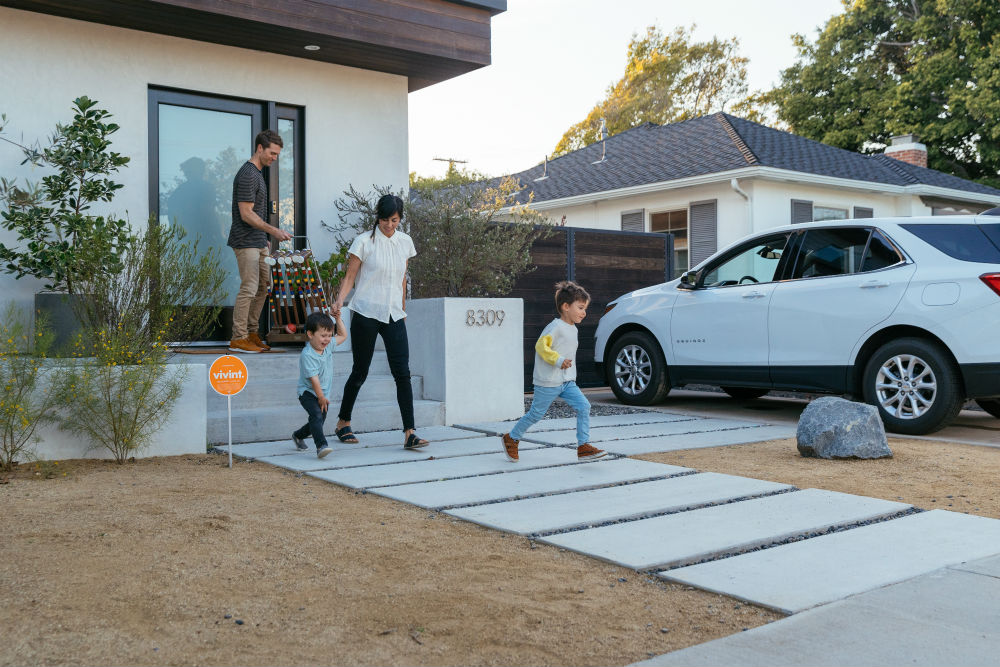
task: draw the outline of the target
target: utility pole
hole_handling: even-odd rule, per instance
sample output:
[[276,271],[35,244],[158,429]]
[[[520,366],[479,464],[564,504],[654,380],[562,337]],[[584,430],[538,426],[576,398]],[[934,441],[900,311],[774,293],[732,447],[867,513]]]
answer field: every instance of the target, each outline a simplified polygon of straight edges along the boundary
[[458,163],[461,164],[467,164],[469,161],[453,158],[433,158],[434,161],[448,162],[449,164],[448,170],[450,172],[454,170],[454,164]]

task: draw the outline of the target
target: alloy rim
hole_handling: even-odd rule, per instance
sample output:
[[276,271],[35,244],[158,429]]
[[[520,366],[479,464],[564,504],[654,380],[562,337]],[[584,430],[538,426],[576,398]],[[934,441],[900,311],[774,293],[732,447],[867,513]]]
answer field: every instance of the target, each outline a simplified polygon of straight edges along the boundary
[[877,398],[881,406],[890,416],[903,420],[917,419],[926,414],[934,404],[937,392],[936,378],[930,366],[922,359],[916,355],[900,354],[887,359],[882,365],[875,379],[875,386]]
[[627,345],[620,350],[615,360],[614,376],[618,386],[624,393],[635,396],[641,393],[649,386],[652,376],[652,367],[651,360],[645,349],[637,345]]

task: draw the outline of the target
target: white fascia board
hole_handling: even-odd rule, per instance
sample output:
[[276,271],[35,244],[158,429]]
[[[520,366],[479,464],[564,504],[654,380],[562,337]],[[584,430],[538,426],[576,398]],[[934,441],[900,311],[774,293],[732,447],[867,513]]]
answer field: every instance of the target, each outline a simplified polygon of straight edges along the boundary
[[769,167],[758,166],[737,169],[685,178],[659,182],[557,199],[531,202],[531,208],[540,211],[687,187],[718,183],[728,183],[731,179],[758,178],[766,180],[790,182],[898,196],[905,195],[925,195],[981,203],[1000,204],[1000,196],[989,195],[923,184],[915,184],[903,186],[799,172]]

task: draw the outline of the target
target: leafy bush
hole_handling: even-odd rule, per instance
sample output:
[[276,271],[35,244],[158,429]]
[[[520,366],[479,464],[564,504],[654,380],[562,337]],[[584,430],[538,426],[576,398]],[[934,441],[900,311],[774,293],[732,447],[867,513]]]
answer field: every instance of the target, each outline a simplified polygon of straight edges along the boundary
[[136,329],[123,321],[115,328],[95,331],[88,345],[81,336],[77,341],[76,356],[63,371],[60,392],[70,407],[62,420],[62,428],[88,439],[93,445],[105,447],[120,465],[145,448],[170,417],[175,402],[180,395],[185,377],[181,366],[169,366],[164,362],[169,347],[159,339],[150,349],[138,351],[136,345]]
[[44,321],[37,319],[34,333],[30,332],[22,312],[11,302],[4,311],[3,319],[0,323],[0,384],[3,394],[0,398],[0,469],[10,470],[16,462],[33,458],[32,447],[36,439],[36,430],[38,426],[53,419],[53,411],[58,399],[57,392],[39,380],[45,376],[43,362],[53,339],[52,333],[45,328]]
[[[23,162],[54,169],[54,173],[44,176],[39,184],[27,183],[22,187],[12,180],[0,177],[0,201],[5,208],[0,215],[0,227],[17,234],[17,246],[0,243],[0,260],[3,270],[20,278],[26,275],[43,280],[47,289],[80,294],[76,281],[79,276],[117,268],[119,253],[128,233],[128,221],[112,216],[96,216],[88,213],[93,203],[110,201],[122,186],[109,177],[129,163],[129,158],[110,150],[110,136],[120,129],[118,125],[107,121],[112,115],[85,96],[74,100],[74,120],[68,125],[58,124],[47,148],[23,146],[0,135],[1,139],[20,147],[25,157]],[[1,117],[0,133],[7,118]]]

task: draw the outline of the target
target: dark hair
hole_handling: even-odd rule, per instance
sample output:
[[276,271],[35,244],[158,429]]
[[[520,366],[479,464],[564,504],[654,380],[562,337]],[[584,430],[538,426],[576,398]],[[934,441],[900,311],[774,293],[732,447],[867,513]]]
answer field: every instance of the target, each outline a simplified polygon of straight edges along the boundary
[[396,195],[388,194],[384,194],[378,201],[375,208],[376,220],[370,236],[374,239],[375,231],[378,226],[378,220],[387,220],[397,213],[402,220],[404,212],[404,204],[402,199]]
[[589,303],[591,299],[589,293],[582,287],[576,283],[571,281],[561,281],[555,285],[556,291],[555,298],[557,315],[562,315],[561,308],[562,304],[571,304],[577,301],[583,301]]
[[265,129],[257,134],[254,141],[254,150],[255,152],[258,145],[265,149],[267,149],[272,143],[276,144],[280,147],[283,147],[283,140],[277,132],[269,129]]
[[307,333],[314,333],[320,329],[329,330],[333,331],[335,328],[334,320],[325,312],[317,311],[308,315],[305,325]]

